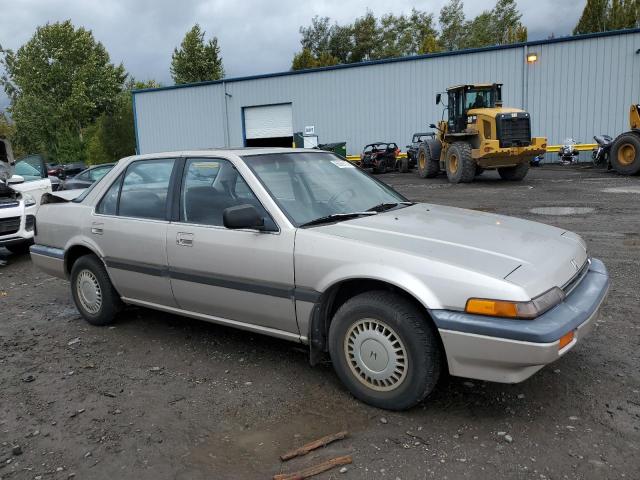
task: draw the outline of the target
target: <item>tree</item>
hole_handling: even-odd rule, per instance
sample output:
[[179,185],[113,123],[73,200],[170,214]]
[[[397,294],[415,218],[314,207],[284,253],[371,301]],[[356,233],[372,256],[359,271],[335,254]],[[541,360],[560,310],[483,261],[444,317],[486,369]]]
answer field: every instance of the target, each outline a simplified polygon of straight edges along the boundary
[[450,0],[450,2],[441,9],[439,19],[441,29],[440,42],[445,50],[457,50],[463,48],[465,43],[465,16],[463,10],[463,2],[460,0]]
[[417,10],[414,8],[408,18],[410,39],[410,46],[406,53],[407,55],[438,52],[441,48],[438,39],[438,33],[434,25],[434,16],[432,14]]
[[632,28],[640,26],[640,0],[611,0],[607,15],[607,30],[615,30],[628,28]]
[[587,0],[581,16],[573,31],[573,35],[606,31],[608,0]]
[[352,28],[353,42],[353,47],[350,59],[351,62],[359,62],[367,60],[371,60],[377,58],[376,54],[379,50],[380,40],[380,36],[378,28],[378,23],[375,17],[371,11],[367,11],[365,15],[355,20]]
[[132,100],[132,90],[148,88],[155,88],[160,86],[156,81],[152,80],[141,82],[132,78],[128,81],[123,90],[117,97],[111,110],[102,114],[92,126],[88,129],[86,151],[86,162],[92,165],[113,162],[125,157],[136,153],[136,146]]
[[296,54],[293,59],[291,70],[299,70],[312,68],[316,67],[316,61],[311,51],[307,48],[303,48],[302,51]]
[[343,26],[336,24],[334,24],[331,29],[329,41],[329,51],[333,57],[337,59],[339,63],[349,63],[351,54],[353,47],[352,29],[351,25]]
[[307,27],[300,27],[299,31],[302,36],[301,43],[303,50],[306,49],[310,51],[313,56],[317,58],[322,54],[329,51],[330,38],[332,33],[332,29],[329,17],[320,17],[316,15],[312,19],[311,25]]
[[493,13],[490,11],[485,11],[477,16],[471,21],[467,22],[464,43],[464,48],[479,48],[496,44],[496,39],[494,35],[494,28]]
[[28,151],[49,154],[57,161],[56,155],[75,161],[82,160],[83,131],[100,115],[111,107],[126,78],[123,65],[113,66],[105,47],[94,39],[92,32],[81,27],[76,29],[68,20],[38,27],[32,38],[15,52],[0,48],[0,65],[4,67],[5,74],[0,80],[11,102],[9,111],[16,126],[15,143]]
[[215,36],[206,42],[204,41],[205,32],[201,30],[199,25],[195,24],[190,31],[187,32],[179,48],[174,48],[170,70],[173,79],[176,84],[190,83],[213,80],[218,80],[224,77],[224,70],[217,39]]
[[640,27],[640,0],[588,0],[580,18],[573,31],[574,35],[629,28],[635,28]]
[[491,32],[496,44],[507,44],[526,40],[526,37],[522,40],[523,29],[520,21],[522,16],[518,10],[515,0],[498,0],[494,8],[491,13]]

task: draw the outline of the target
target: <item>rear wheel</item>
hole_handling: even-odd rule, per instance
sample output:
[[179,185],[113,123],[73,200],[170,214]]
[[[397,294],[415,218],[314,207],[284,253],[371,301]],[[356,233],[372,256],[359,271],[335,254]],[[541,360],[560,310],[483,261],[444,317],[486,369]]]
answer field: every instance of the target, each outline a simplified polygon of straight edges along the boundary
[[435,153],[433,146],[427,143],[423,143],[419,146],[417,164],[418,168],[418,173],[421,178],[432,178],[436,177],[440,170],[439,163],[439,150]]
[[633,132],[627,132],[620,135],[614,142],[611,149],[609,159],[612,166],[617,172],[627,175],[635,175],[640,173],[640,135]]
[[386,159],[382,159],[375,163],[373,165],[372,172],[375,174],[386,173]]
[[498,172],[501,178],[505,180],[512,181],[521,181],[527,174],[530,166],[528,161],[519,164],[513,167],[506,167],[498,168]]
[[422,400],[435,388],[441,372],[441,351],[436,331],[425,317],[425,313],[412,303],[401,296],[391,292],[375,291],[357,295],[341,306],[332,321],[329,334],[329,348],[333,365],[338,376],[354,396],[371,405],[384,409],[399,410],[410,408]]
[[446,153],[446,170],[448,179],[450,183],[467,183],[472,182],[476,174],[476,164],[473,160],[471,152],[471,146],[465,142],[454,142],[448,149]]
[[399,172],[402,173],[408,173],[409,171],[409,159],[408,157],[404,157],[399,160]]
[[103,263],[94,255],[85,255],[76,260],[71,269],[71,288],[74,301],[79,312],[88,323],[98,326],[111,325],[122,307],[122,303],[119,296],[111,283]]

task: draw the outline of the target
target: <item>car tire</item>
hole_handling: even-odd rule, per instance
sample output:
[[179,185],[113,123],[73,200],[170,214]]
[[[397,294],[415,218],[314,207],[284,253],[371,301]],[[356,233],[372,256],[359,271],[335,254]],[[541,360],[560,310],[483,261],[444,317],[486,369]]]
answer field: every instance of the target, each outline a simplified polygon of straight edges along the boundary
[[[385,291],[372,291],[355,296],[344,303],[334,315],[329,332],[329,351],[337,376],[355,397],[372,406],[390,410],[405,410],[417,404],[432,392],[440,377],[442,366],[442,353],[437,332],[420,308],[400,295]],[[357,355],[365,351],[369,352],[364,360]]]
[[386,171],[386,160],[384,159],[377,163],[373,163],[372,172],[374,174],[378,174],[385,173]]
[[417,163],[418,167],[418,175],[422,178],[433,178],[437,176],[440,170],[439,162],[440,152],[439,145],[434,145],[426,141],[419,146]]
[[447,177],[450,183],[467,183],[472,182],[476,174],[476,164],[472,158],[471,147],[467,142],[455,142],[447,149],[445,162]]
[[409,171],[409,159],[408,157],[404,157],[399,160],[399,172],[402,173],[408,173]]
[[70,279],[72,295],[76,306],[82,317],[89,323],[96,326],[105,326],[113,323],[123,304],[118,294],[112,284],[102,261],[94,255],[84,255],[76,260],[72,266]]
[[528,161],[519,164],[513,167],[506,167],[498,168],[498,172],[501,178],[508,181],[520,181],[524,179],[528,172],[530,166]]
[[622,174],[629,175],[635,175],[640,174],[640,134],[633,132],[627,132],[618,136],[612,145],[609,157],[609,160],[614,170]]
[[21,255],[29,253],[29,249],[32,244],[32,242],[22,242],[24,243],[19,243],[11,245],[6,245],[5,248],[15,255]]

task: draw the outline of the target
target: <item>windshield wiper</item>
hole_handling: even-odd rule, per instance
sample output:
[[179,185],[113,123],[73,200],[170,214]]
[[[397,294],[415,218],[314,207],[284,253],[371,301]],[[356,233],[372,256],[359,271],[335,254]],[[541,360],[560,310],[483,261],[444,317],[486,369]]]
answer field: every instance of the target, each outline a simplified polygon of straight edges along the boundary
[[407,206],[414,205],[414,202],[410,202],[406,201],[407,202],[386,203],[382,203],[374,206],[368,209],[367,212],[381,212],[397,207],[398,205],[402,205]]
[[347,220],[359,217],[360,216],[368,216],[377,214],[379,212],[373,211],[366,211],[364,212],[338,213],[325,216],[315,219],[305,223],[301,224],[300,227],[304,227]]

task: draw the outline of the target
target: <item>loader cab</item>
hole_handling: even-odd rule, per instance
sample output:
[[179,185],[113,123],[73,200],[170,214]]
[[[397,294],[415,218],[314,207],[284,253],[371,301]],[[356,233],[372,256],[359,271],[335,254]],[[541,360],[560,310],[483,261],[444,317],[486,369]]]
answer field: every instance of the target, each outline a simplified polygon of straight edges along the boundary
[[502,101],[501,90],[502,84],[478,84],[476,85],[461,85],[447,89],[448,113],[448,131],[452,133],[459,133],[464,132],[467,127],[468,111],[472,109],[502,107]]

